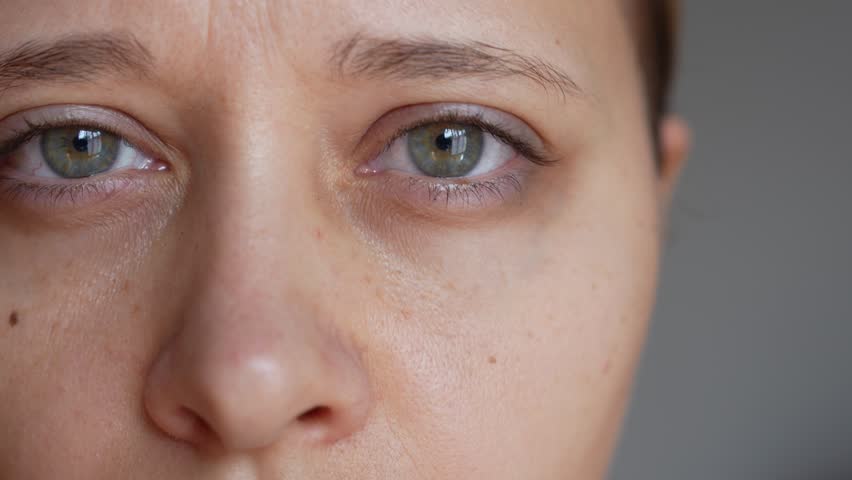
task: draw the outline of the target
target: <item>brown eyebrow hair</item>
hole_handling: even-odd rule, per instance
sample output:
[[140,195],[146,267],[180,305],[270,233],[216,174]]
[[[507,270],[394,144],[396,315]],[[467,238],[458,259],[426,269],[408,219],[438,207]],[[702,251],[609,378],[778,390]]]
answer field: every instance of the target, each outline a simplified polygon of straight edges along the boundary
[[[477,41],[453,42],[431,39],[379,39],[357,35],[338,43],[331,57],[332,63],[342,75],[382,76],[400,79],[441,79],[474,75],[487,78],[519,76],[529,79],[547,90],[555,90],[563,96],[581,94],[582,90],[570,76],[554,65],[537,57],[523,55],[512,50]],[[99,34],[74,34],[51,42],[29,41],[11,49],[0,53],[0,93],[17,87],[27,81],[48,81],[71,82],[85,81],[109,73],[120,73],[131,71],[142,76],[148,76],[153,66],[153,56],[132,34],[111,32]]]
[[153,61],[152,54],[133,36],[126,33],[104,33],[102,34],[80,34],[70,35],[50,42],[28,41],[6,51],[0,53],[0,93],[17,87],[26,81],[46,81],[73,82],[84,81],[110,73],[120,73],[130,71],[146,77],[150,72]]
[[524,55],[509,49],[477,41],[447,41],[430,38],[390,39],[378,39],[358,34],[347,40],[339,43],[333,50],[331,61],[341,75],[346,76],[386,77],[397,79],[419,79],[436,80],[456,77],[477,76],[489,79],[516,76],[527,78],[547,90],[558,92],[562,97],[579,95],[584,93],[572,77],[556,66],[537,57]]

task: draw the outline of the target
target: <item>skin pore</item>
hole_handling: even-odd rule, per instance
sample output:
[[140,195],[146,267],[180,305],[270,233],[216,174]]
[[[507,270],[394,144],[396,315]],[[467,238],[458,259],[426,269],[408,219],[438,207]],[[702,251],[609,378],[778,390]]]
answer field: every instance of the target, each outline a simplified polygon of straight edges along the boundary
[[[100,0],[44,2],[5,0],[0,8],[0,146],[0,311],[9,321],[0,327],[0,478],[20,479],[593,479],[605,476],[653,302],[660,242],[669,197],[686,149],[686,130],[678,120],[666,119],[660,128],[661,162],[656,166],[632,37],[619,0],[450,1],[116,1]],[[482,170],[463,178],[430,178],[406,161],[405,133],[430,123],[482,130]],[[126,164],[90,177],[57,178],[59,166],[42,158],[46,144],[71,150],[60,130],[76,127],[108,131],[124,140],[90,139],[117,148]],[[18,138],[33,126],[43,129],[27,139]]]

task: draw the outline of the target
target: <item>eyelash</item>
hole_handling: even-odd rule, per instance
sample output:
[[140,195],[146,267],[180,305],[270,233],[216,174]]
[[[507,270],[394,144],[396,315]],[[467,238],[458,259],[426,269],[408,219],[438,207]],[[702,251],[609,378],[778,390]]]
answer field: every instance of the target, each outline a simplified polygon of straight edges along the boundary
[[[432,204],[440,204],[446,209],[476,205],[483,206],[489,196],[502,202],[509,194],[523,191],[522,172],[505,172],[500,175],[481,179],[471,178],[458,179],[423,176],[408,176],[403,178],[403,187],[409,195],[422,196]],[[438,115],[428,116],[414,122],[408,123],[394,130],[378,154],[385,154],[396,141],[418,128],[438,123],[450,123],[470,125],[480,129],[511,148],[527,161],[538,166],[548,167],[557,164],[559,159],[552,156],[545,151],[522,139],[498,123],[486,119],[482,112],[464,113],[450,111]],[[385,186],[393,193],[395,187],[394,178],[389,178]]]
[[[34,183],[0,174],[0,193],[12,201],[24,200],[37,204],[46,204],[52,208],[66,202],[72,206],[77,205],[80,197],[107,197],[129,185],[129,180],[118,175],[111,175],[100,178],[93,177],[88,180],[63,183]],[[76,119],[34,122],[27,119],[22,119],[28,128],[20,130],[13,130],[10,138],[0,143],[0,167],[5,158],[46,132],[55,129],[68,127],[96,129],[114,135],[133,148],[140,149],[108,123],[88,119],[82,122]]]
[[[522,191],[522,180],[517,172],[505,172],[501,175],[493,178],[455,180],[420,176],[407,176],[406,186],[409,194],[421,194],[432,203],[442,203],[447,206],[459,204],[465,206],[476,203],[483,204],[487,195],[502,201],[508,193]],[[107,197],[131,183],[120,175],[110,175],[72,183],[35,183],[0,175],[0,190],[9,198],[17,200],[26,197],[28,201],[47,204],[54,207],[62,203],[76,205],[81,197]],[[535,165],[550,166],[558,162],[543,150],[520,138],[498,123],[485,119],[481,112],[463,113],[450,111],[411,122],[394,130],[385,142],[381,152],[385,152],[398,140],[415,129],[437,123],[455,123],[469,125],[480,129],[515,150],[521,157]],[[97,129],[115,135],[134,148],[139,148],[108,123],[90,120],[81,121],[77,119],[35,122],[23,119],[28,128],[13,132],[11,138],[0,143],[0,161],[39,136],[52,129],[68,127]]]
[[116,178],[105,179],[94,182],[79,182],[71,184],[40,184],[25,182],[5,176],[0,176],[0,184],[7,182],[10,184],[2,186],[2,194],[7,196],[11,201],[25,199],[36,204],[45,203],[54,208],[58,205],[67,201],[71,205],[76,205],[79,197],[84,195],[90,198],[94,196],[107,197],[120,190],[130,182]]
[[[81,128],[86,128],[103,131],[121,138],[125,142],[130,143],[123,134],[116,131],[112,126],[95,121],[87,121],[83,123],[79,121],[71,119],[66,121],[46,122],[33,122],[23,119],[27,126],[27,130],[14,131],[11,138],[0,143],[0,157],[4,157],[11,154],[33,139],[46,132],[54,129],[70,127]],[[135,148],[139,148],[134,144],[129,144]]]
[[508,145],[521,155],[533,163],[542,166],[548,166],[558,162],[546,153],[527,142],[510,133],[507,129],[493,122],[484,119],[484,115],[480,113],[474,114],[463,114],[456,112],[447,112],[436,116],[425,118],[399,128],[392,134],[386,142],[382,152],[387,151],[396,141],[415,129],[437,123],[453,123],[470,125],[490,134],[500,141]]
[[504,201],[508,191],[522,192],[522,182],[518,175],[512,173],[508,173],[496,178],[461,184],[457,183],[441,183],[413,178],[409,179],[408,191],[415,193],[419,190],[423,191],[432,203],[443,203],[445,207],[458,204],[465,206],[472,205],[475,201],[480,205],[484,205],[487,195]]

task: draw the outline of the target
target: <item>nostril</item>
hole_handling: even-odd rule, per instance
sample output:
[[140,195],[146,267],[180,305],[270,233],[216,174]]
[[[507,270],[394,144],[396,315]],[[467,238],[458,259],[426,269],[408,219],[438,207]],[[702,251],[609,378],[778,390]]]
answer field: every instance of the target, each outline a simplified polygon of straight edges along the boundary
[[190,408],[181,405],[178,409],[177,416],[181,421],[182,426],[183,424],[182,433],[178,436],[182,440],[186,440],[196,442],[216,435],[207,421]]
[[332,417],[332,412],[329,407],[319,406],[306,411],[298,416],[298,422],[305,424],[315,424],[327,422]]
[[359,413],[348,406],[341,408],[320,405],[307,410],[298,416],[293,423],[298,426],[302,440],[315,445],[329,445],[353,434],[361,425],[363,418]]

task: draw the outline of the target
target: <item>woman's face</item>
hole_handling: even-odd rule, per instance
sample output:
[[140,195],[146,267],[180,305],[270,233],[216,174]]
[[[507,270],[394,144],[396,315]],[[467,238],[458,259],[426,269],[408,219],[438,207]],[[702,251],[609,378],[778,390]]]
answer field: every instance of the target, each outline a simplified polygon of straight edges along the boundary
[[589,479],[603,475],[616,435],[652,302],[664,200],[672,172],[655,170],[639,72],[621,0],[447,1],[342,0],[317,2],[2,0],[0,20],[0,394],[0,477],[12,479],[459,479]]

